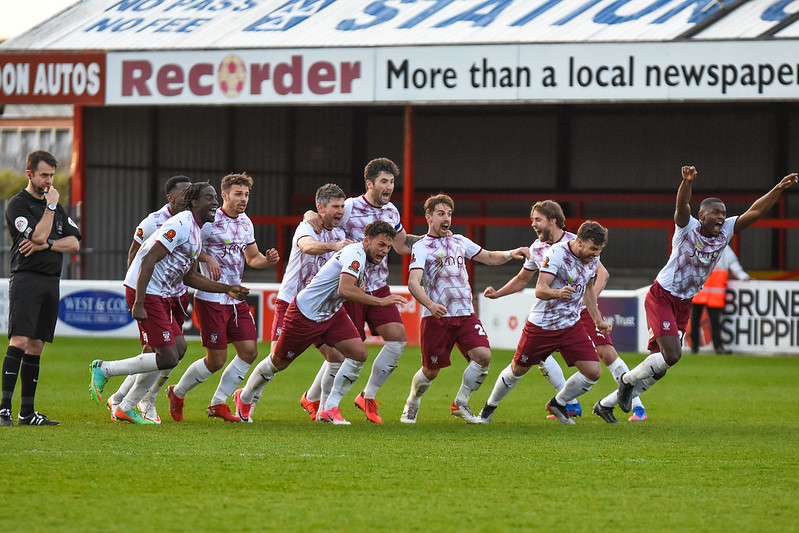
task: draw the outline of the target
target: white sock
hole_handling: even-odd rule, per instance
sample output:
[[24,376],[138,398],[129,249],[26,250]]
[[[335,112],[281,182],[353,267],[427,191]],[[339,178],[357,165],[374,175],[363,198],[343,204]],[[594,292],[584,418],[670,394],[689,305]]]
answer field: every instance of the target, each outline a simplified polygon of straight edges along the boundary
[[[539,364],[539,369],[555,390],[557,393],[562,389],[566,382],[566,380],[562,368],[554,357],[551,355]],[[572,400],[570,403],[576,404],[577,400]]]
[[148,373],[137,374],[134,384],[119,405],[120,410],[128,411],[134,409],[158,378],[160,371],[156,370]]
[[211,401],[211,405],[216,405],[225,403],[227,398],[233,393],[246,376],[251,364],[246,362],[236,355],[228,365],[223,372],[218,386]]
[[171,374],[174,369],[165,369],[161,371],[159,376],[154,384],[146,394],[142,400],[143,403],[150,404],[154,404],[156,400],[157,396],[163,388]]
[[326,375],[328,362],[324,360],[318,371],[312,384],[305,394],[307,400],[312,401],[319,401],[321,397],[322,393],[322,389],[321,384],[324,377]]
[[651,354],[637,366],[627,373],[623,380],[627,383],[635,385],[639,381],[643,380],[647,378],[651,378],[660,373],[670,368],[661,353],[654,353]]
[[607,366],[617,384],[617,386],[621,375],[629,371],[629,369],[625,362],[618,356],[614,362]]
[[365,363],[346,358],[335,378],[333,386],[324,406],[325,410],[331,409],[338,406],[343,397],[352,387],[357,380]]
[[512,364],[509,364],[506,368],[502,370],[486,403],[490,406],[496,407],[503,398],[513,389],[524,374],[521,376],[516,376],[512,370]]
[[115,393],[109,397],[109,402],[113,404],[119,404],[124,398],[130,390],[134,383],[136,379],[136,375],[128,375]]
[[240,398],[243,403],[253,403],[253,397],[257,396],[260,400],[261,392],[266,385],[275,375],[278,371],[272,362],[271,355],[268,355],[262,362],[258,364],[250,376],[246,384],[241,393]]
[[326,371],[321,381],[320,391],[320,405],[324,405],[333,387],[336,376],[342,366],[342,362],[327,362],[325,366]]
[[431,385],[432,381],[428,379],[421,368],[413,375],[411,390],[406,403],[417,407],[419,406],[421,398]]
[[559,404],[564,405],[570,402],[591,389],[592,386],[598,382],[589,379],[579,371],[577,371],[567,380],[563,388],[555,397],[555,399]]
[[141,353],[133,357],[120,360],[110,361],[104,361],[101,366],[101,370],[106,377],[146,373],[158,370],[156,359],[156,353],[150,352],[148,353]]
[[599,401],[600,405],[606,407],[614,407],[618,404],[618,400],[617,396],[618,390],[615,390],[604,398]]
[[173,389],[174,394],[180,398],[184,398],[188,392],[206,380],[212,373],[206,366],[204,359],[199,359],[190,365]]
[[386,382],[397,366],[405,346],[407,342],[393,341],[386,341],[373,363],[370,376],[366,386],[363,391],[364,398],[375,398],[378,391]]
[[455,405],[468,405],[471,396],[473,392],[479,389],[488,373],[489,367],[480,365],[474,361],[471,361],[464,371],[461,386],[455,398]]

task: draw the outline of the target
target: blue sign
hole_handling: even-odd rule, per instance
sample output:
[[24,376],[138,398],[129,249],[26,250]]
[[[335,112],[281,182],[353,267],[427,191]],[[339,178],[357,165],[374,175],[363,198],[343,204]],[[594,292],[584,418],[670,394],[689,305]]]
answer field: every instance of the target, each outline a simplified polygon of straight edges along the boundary
[[127,301],[123,294],[107,291],[90,290],[72,293],[60,299],[58,316],[60,320],[74,328],[92,331],[106,331],[120,328],[129,324],[133,319],[129,312]]
[[598,301],[600,310],[606,321],[610,322],[613,326],[611,333],[611,338],[616,349],[620,352],[638,352],[637,342],[638,330],[638,300],[635,296],[617,298],[613,297],[604,297],[600,296]]

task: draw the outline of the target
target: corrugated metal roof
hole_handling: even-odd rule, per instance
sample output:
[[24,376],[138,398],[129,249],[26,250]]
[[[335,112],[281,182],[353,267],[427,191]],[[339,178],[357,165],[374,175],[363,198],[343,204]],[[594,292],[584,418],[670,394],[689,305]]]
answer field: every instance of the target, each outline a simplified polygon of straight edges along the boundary
[[[799,2],[795,1],[759,0],[751,0],[705,30],[697,34],[694,38],[703,39],[731,39],[758,38],[766,34],[790,15],[799,12]],[[797,24],[792,24],[793,34],[777,35],[781,37],[797,37]]]
[[[111,50],[298,48],[448,44],[666,41],[676,39],[719,11],[720,0],[386,0],[117,0],[84,0],[24,34],[0,45],[4,50]],[[770,0],[753,0],[719,20],[694,38],[746,38],[762,35],[791,14],[786,7],[795,11],[797,2]],[[790,26],[776,36],[795,38],[797,29]],[[724,4],[726,9],[737,1],[727,0]]]

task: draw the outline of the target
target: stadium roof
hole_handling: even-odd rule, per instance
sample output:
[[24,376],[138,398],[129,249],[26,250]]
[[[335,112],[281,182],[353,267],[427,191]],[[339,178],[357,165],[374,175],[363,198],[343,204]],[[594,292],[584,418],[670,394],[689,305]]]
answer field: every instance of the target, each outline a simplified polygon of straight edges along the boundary
[[789,39],[799,37],[799,2],[790,0],[357,0],[83,0],[25,33],[0,45],[2,51],[76,50],[195,50],[496,44],[673,41],[694,40]]

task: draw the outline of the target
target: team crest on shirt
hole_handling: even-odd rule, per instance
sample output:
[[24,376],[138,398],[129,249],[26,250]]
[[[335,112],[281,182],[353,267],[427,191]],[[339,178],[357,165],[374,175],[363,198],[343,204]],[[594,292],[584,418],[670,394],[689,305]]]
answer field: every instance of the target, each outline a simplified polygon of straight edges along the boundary
[[171,331],[167,330],[163,330],[165,331],[162,331],[162,334],[164,342],[171,342]]
[[350,270],[356,273],[360,270],[360,265],[359,261],[355,260],[357,261],[353,261],[349,267],[348,266],[349,270]]
[[176,232],[171,229],[162,235],[171,243],[176,236]]
[[671,326],[671,325],[670,321],[663,321],[662,323],[662,327],[664,331],[669,331]]

